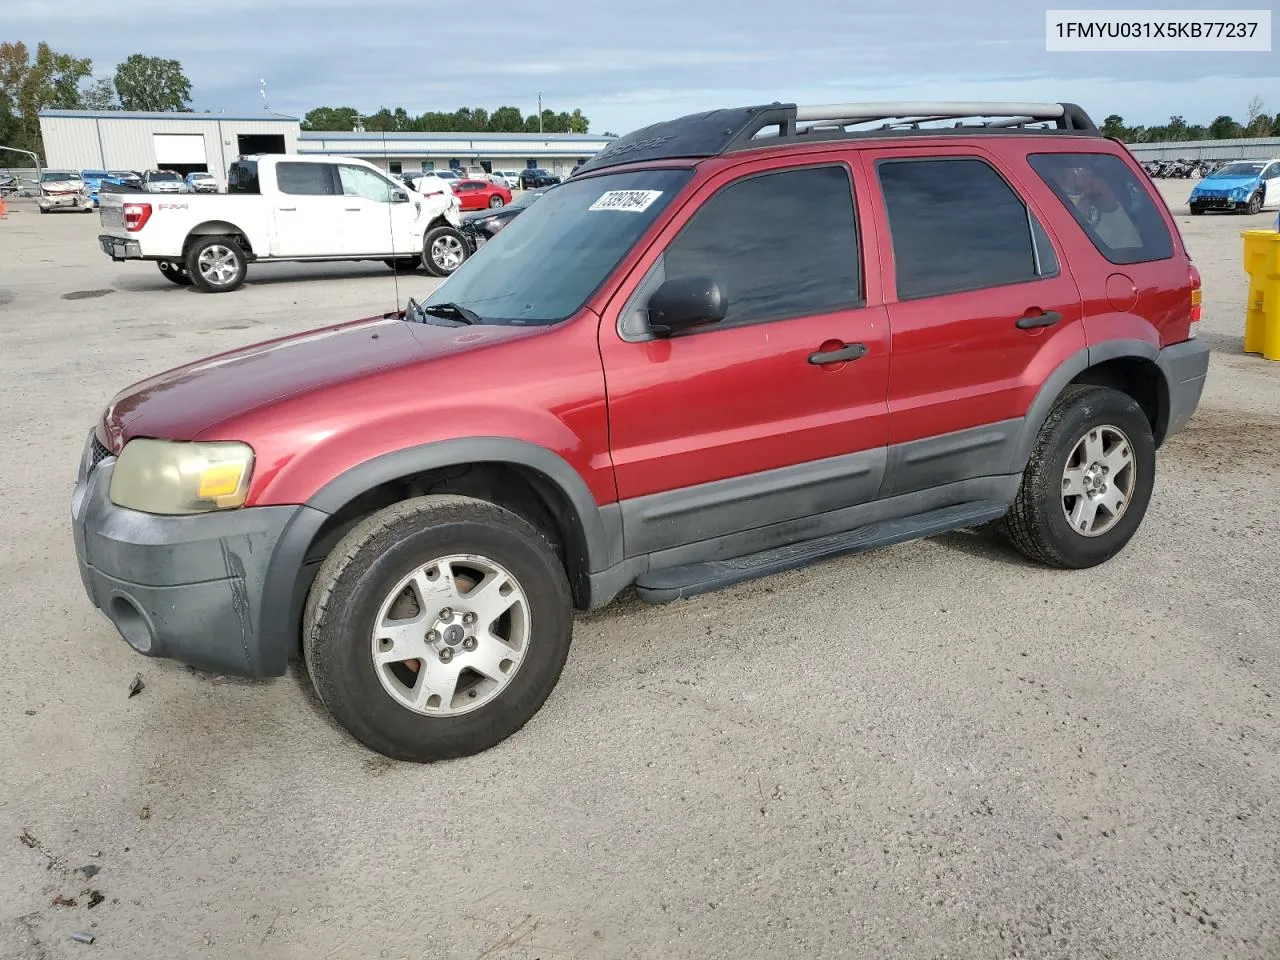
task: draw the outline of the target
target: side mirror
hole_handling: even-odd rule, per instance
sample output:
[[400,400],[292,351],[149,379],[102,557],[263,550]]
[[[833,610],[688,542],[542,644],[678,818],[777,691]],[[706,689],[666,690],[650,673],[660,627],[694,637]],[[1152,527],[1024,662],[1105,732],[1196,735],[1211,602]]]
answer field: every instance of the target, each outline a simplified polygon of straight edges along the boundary
[[722,287],[712,278],[704,276],[692,276],[667,279],[653,294],[648,301],[648,320],[650,329],[656,336],[665,337],[690,328],[723,320],[727,311],[727,297]]
[[403,203],[408,202],[409,198],[407,193],[398,190],[392,192],[391,199],[392,203]]

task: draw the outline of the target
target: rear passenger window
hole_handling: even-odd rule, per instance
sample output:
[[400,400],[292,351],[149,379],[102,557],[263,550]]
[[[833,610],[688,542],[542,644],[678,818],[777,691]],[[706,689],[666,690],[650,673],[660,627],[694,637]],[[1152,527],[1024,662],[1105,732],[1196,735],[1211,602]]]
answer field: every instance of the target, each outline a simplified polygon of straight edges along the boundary
[[702,275],[711,276],[723,286],[728,298],[727,315],[717,328],[834,311],[860,304],[862,293],[851,181],[845,167],[826,166],[755,175],[728,185],[706,201],[665,251],[660,267],[668,278]]
[[981,160],[969,158],[940,158],[923,160],[881,160],[876,166],[889,220],[899,300],[907,300],[1023,282],[1057,274],[1058,261],[1046,232],[1017,194],[991,166]]
[[1100,253],[1113,264],[1131,264],[1167,259],[1173,256],[1173,241],[1164,220],[1147,190],[1121,158],[1109,154],[1067,153],[1031,154],[1027,161],[1066,207]]
[[293,195],[337,195],[331,170],[331,165],[323,163],[304,163],[282,162],[276,165],[277,184],[281,193]]

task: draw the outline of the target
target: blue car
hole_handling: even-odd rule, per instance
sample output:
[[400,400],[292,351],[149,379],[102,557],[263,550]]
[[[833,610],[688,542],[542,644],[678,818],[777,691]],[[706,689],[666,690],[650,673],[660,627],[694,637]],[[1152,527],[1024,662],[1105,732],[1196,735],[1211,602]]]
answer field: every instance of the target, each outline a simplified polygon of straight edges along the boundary
[[1253,214],[1266,210],[1280,209],[1280,160],[1232,161],[1199,182],[1192,191],[1188,200],[1191,213],[1196,216],[1208,210],[1223,210]]
[[102,182],[109,178],[110,174],[105,170],[88,170],[81,170],[81,177],[88,189],[89,195],[95,207],[99,206],[99,193]]

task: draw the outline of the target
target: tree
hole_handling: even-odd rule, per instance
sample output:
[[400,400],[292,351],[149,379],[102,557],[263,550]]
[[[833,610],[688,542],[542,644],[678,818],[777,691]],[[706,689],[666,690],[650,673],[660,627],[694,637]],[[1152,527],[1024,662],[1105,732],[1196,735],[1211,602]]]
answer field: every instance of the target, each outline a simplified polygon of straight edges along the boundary
[[1219,115],[1210,125],[1208,130],[1210,139],[1233,139],[1241,136],[1241,126],[1228,115]]
[[493,111],[489,118],[488,130],[492,132],[518,132],[524,130],[524,120],[520,110],[512,106],[502,106]]
[[1121,116],[1114,113],[1106,117],[1102,125],[1101,130],[1104,136],[1124,139],[1128,131]]
[[79,106],[85,109],[101,111],[119,109],[114,84],[111,78],[104,77],[96,80],[81,91]]
[[183,72],[180,61],[134,54],[116,67],[114,82],[122,109],[157,112],[172,112],[183,111],[189,108],[191,89],[190,82]]
[[0,111],[11,131],[4,144],[44,154],[39,123],[39,111],[50,108],[71,109],[80,105],[80,83],[91,74],[92,60],[56,52],[45,41],[38,44],[33,59],[25,43],[0,43]]
[[1271,122],[1270,135],[1273,136],[1280,136],[1280,113],[1277,113]]
[[351,131],[357,124],[359,117],[358,111],[352,107],[317,107],[307,112],[301,124],[302,130],[315,131]]
[[1187,125],[1182,116],[1177,115],[1171,116],[1167,129],[1167,135],[1169,140],[1178,141],[1186,139]]
[[568,132],[576,134],[587,134],[589,127],[589,123],[588,118],[583,115],[580,109],[575,109],[569,117],[568,128]]
[[1246,129],[1252,126],[1259,118],[1264,116],[1263,109],[1263,102],[1260,96],[1256,95],[1249,102],[1246,109],[1246,118],[1244,124]]
[[616,138],[620,135],[609,131],[607,131],[602,134],[603,137],[610,138]]

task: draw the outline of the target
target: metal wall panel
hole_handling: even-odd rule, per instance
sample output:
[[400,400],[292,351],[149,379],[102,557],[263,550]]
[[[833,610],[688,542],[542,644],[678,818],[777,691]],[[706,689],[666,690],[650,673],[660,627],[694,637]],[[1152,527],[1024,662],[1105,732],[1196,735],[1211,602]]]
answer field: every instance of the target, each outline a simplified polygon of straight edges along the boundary
[[1176,142],[1127,144],[1128,149],[1140,161],[1185,159],[1189,160],[1204,159],[1270,159],[1280,157],[1280,137],[1246,138],[1226,140],[1209,140]]

